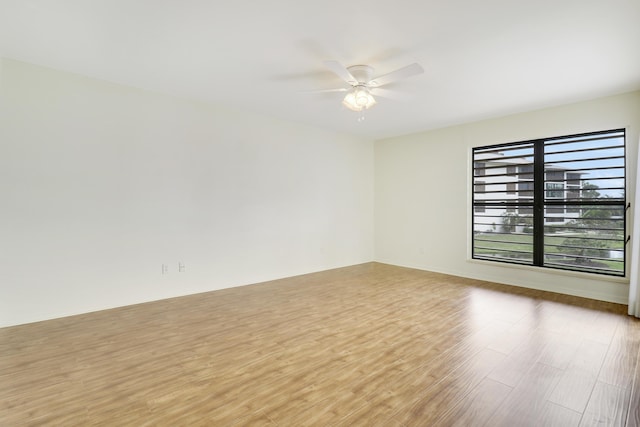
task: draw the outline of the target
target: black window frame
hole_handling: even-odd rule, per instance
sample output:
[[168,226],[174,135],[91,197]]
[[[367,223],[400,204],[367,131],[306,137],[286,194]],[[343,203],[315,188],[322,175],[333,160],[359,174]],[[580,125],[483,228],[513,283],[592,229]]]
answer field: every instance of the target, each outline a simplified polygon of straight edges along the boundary
[[[486,146],[472,147],[472,161],[473,169],[471,173],[472,184],[471,233],[471,254],[473,259],[511,264],[522,264],[540,268],[562,270],[617,277],[627,277],[627,244],[629,240],[626,214],[629,206],[627,201],[626,150],[626,128],[608,130],[521,141]],[[589,199],[582,197],[573,201],[569,195],[565,196],[561,202],[546,197],[548,189],[545,183],[555,181],[546,179],[549,171],[546,166],[554,162],[545,162],[545,146],[554,144],[573,143],[565,140],[589,138],[605,140],[608,134],[621,134],[610,138],[622,138],[622,145],[614,148],[622,148],[622,154],[623,166],[611,166],[607,169],[615,170],[622,169],[623,173],[623,197]],[[546,209],[562,206],[568,214],[581,213],[585,205],[598,209],[620,209],[622,213],[621,218],[614,217],[622,223],[622,249],[601,249],[604,250],[622,251],[621,270],[610,268],[605,271],[600,271],[588,268],[572,267],[545,262],[545,237],[549,223],[556,222],[546,215]],[[533,144],[533,206],[529,203],[524,205],[508,199],[500,200],[476,200],[476,193],[474,183],[477,176],[475,169],[477,162],[476,153],[489,150],[495,151],[503,149],[507,150],[528,144]],[[532,262],[521,262],[513,259],[476,255],[476,224],[476,214],[492,208],[504,209],[507,213],[515,211],[533,212],[533,223]],[[576,192],[576,175],[569,176],[567,171],[563,180],[567,194]],[[512,167],[505,167],[507,176],[514,176]],[[552,259],[556,254],[547,251],[547,258]],[[571,153],[590,150],[570,150]],[[606,150],[606,146],[592,150]],[[517,177],[522,178],[522,173],[518,171]],[[579,186],[577,191],[582,194],[582,190]],[[514,194],[507,190],[504,194]],[[549,152],[548,155],[553,156],[554,152]],[[601,160],[606,158],[604,157],[594,159]],[[593,230],[599,230],[596,225]],[[555,246],[549,242],[548,246]],[[550,173],[553,178],[558,178]]]

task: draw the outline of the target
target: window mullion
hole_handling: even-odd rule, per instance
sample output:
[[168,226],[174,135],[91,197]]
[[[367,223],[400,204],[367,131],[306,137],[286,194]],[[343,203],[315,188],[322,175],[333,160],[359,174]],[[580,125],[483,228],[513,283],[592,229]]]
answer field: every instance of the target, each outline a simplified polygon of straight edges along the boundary
[[544,189],[544,170],[545,166],[544,159],[544,140],[537,140],[534,143],[534,196],[533,222],[533,265],[538,266],[543,266],[544,258]]

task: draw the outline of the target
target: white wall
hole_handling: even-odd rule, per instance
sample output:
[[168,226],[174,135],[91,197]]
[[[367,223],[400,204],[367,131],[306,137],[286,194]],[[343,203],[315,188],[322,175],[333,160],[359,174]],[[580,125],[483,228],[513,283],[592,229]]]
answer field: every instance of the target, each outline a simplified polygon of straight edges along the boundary
[[[0,327],[249,283],[371,261],[373,256],[373,145],[370,141],[246,113],[240,113],[5,59],[1,61],[0,173]],[[169,264],[168,274],[161,275],[161,263]],[[187,272],[178,273],[178,262],[184,262]]]
[[[5,59],[0,62],[0,327],[175,296],[196,293],[375,260],[394,264],[625,303],[627,282],[598,276],[575,275],[470,261],[470,149],[474,146],[622,127],[627,127],[629,195],[633,195],[640,120],[640,92],[375,142],[375,177],[374,148],[370,141],[255,115],[240,113]],[[178,273],[178,261],[185,264],[186,272]],[[161,274],[162,262],[168,264],[168,274]]]
[[638,138],[640,129],[640,91],[592,101],[462,125],[438,130],[375,142],[375,256],[377,261],[422,269],[618,302],[627,303],[628,280],[515,266],[475,261],[470,261],[471,217],[470,155],[471,147],[618,128],[627,128],[627,174],[629,199],[634,195]]

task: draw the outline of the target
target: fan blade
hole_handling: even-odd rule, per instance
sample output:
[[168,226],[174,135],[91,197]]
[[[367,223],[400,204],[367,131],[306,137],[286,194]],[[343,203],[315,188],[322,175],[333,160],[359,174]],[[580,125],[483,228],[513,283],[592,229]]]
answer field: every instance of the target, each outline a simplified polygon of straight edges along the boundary
[[343,80],[349,84],[354,85],[358,83],[357,81],[346,68],[342,64],[337,61],[324,61],[324,65],[330,70]]
[[377,97],[400,100],[409,98],[407,96],[398,92],[386,89],[378,88],[377,87],[371,89],[371,94]]
[[416,63],[412,64],[373,79],[369,84],[373,87],[377,87],[391,83],[395,81],[410,77],[425,72],[422,66]]
[[345,88],[338,88],[336,89],[331,89],[315,90],[303,91],[299,93],[306,93],[304,94],[310,93],[308,94],[320,93],[324,93],[341,92],[345,92],[349,90]]

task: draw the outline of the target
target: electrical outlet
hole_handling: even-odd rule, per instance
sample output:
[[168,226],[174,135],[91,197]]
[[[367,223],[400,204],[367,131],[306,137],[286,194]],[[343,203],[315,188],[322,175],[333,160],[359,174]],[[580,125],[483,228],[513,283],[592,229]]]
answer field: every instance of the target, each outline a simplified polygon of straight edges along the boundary
[[168,265],[163,263],[162,266],[162,270],[161,270],[163,275],[166,274],[168,274]]
[[185,272],[186,270],[185,264],[181,262],[179,262],[178,265],[178,272]]

